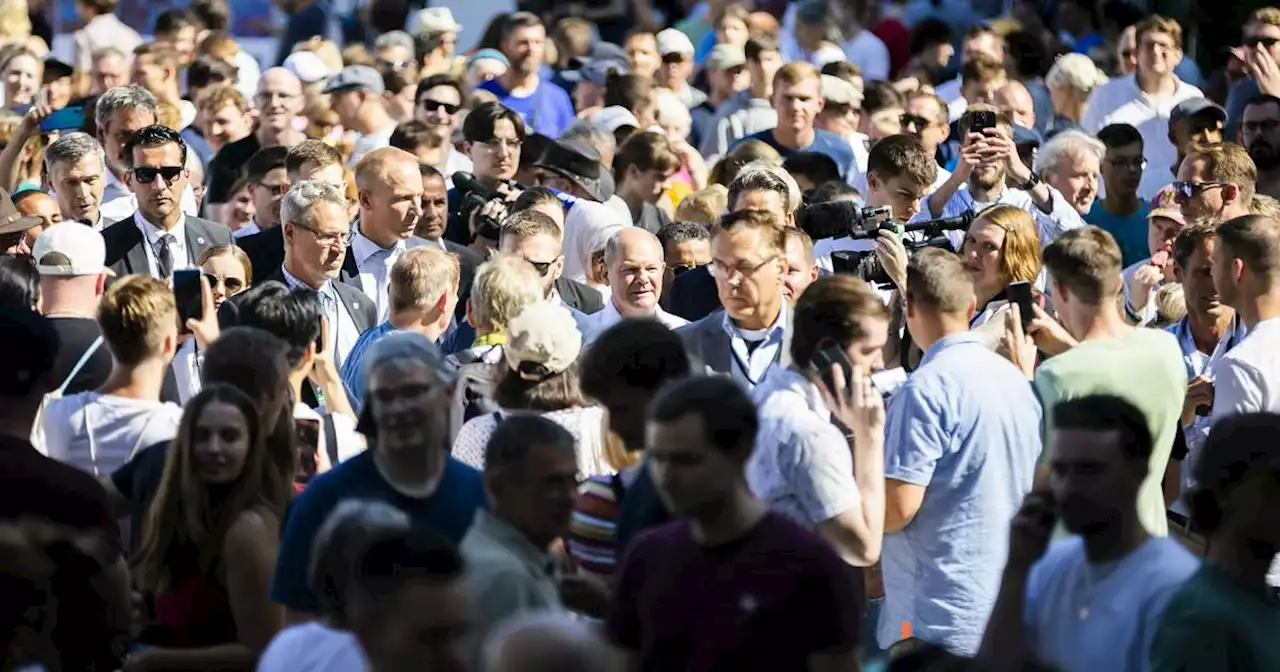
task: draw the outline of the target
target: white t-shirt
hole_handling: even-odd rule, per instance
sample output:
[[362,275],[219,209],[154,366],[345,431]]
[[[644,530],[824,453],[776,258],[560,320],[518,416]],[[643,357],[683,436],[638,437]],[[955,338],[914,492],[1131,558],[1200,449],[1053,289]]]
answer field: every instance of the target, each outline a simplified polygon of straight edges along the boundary
[[884,81],[889,79],[890,63],[889,53],[883,41],[868,30],[863,29],[856,36],[842,45],[845,54],[850,62],[858,66],[862,70],[864,81]]
[[1215,364],[1213,368],[1215,394],[1212,417],[1215,422],[1224,417],[1236,414],[1252,412],[1265,412],[1280,413],[1280,347],[1280,318],[1274,318],[1257,323],[1246,337]]
[[277,634],[259,659],[257,672],[363,672],[368,669],[364,654],[354,634],[332,628],[320,622],[309,622],[285,628]]
[[382,131],[377,131],[367,134],[356,134],[352,155],[350,161],[351,166],[356,165],[365,155],[374,150],[389,146],[390,138],[395,128],[394,124],[392,126]]
[[48,456],[97,476],[112,474],[141,449],[175,438],[182,416],[182,408],[174,403],[140,400],[88,391],[52,400],[44,409],[42,419],[45,443],[41,450]]
[[[362,436],[355,431],[355,426],[351,419],[344,415],[332,414],[337,443],[337,453],[339,462],[345,461],[362,452],[367,448]],[[329,455],[327,446],[322,416],[304,403],[299,402],[295,404],[293,416],[295,420],[313,421],[321,423],[318,435],[317,449]]]
[[1174,180],[1170,169],[1177,160],[1177,151],[1169,138],[1169,119],[1171,111],[1178,103],[1191,98],[1203,97],[1203,91],[1178,79],[1173,94],[1160,98],[1153,98],[1138,88],[1134,73],[1110,81],[1095,89],[1090,98],[1086,112],[1080,123],[1085,132],[1095,136],[1104,126],[1116,123],[1124,123],[1134,126],[1143,138],[1144,156],[1148,163],[1138,189],[1139,197],[1150,200],[1163,188]]

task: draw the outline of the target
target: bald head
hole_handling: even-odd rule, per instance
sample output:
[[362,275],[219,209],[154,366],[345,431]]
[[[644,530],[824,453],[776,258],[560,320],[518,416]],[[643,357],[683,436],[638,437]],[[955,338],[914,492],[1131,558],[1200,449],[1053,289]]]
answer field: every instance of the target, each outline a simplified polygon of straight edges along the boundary
[[357,196],[361,212],[359,232],[383,248],[390,249],[397,241],[409,238],[413,233],[422,214],[422,200],[424,192],[424,183],[417,160],[413,155],[401,149],[386,147],[369,152],[355,167],[355,176],[358,192]]
[[1034,109],[1034,103],[1028,89],[1019,81],[1011,79],[995,93],[994,103],[1002,109],[1007,111],[1015,124],[1028,128],[1034,127],[1036,119]]
[[300,114],[304,105],[303,90],[301,82],[294,74],[281,67],[275,67],[265,70],[259,79],[253,103],[259,113],[259,140],[267,144],[276,144],[279,135],[292,128],[296,116]]
[[657,237],[645,229],[633,226],[621,229],[608,240],[604,254],[607,271],[606,279],[610,289],[612,302],[623,317],[654,317],[661,292],[665,268],[663,247]]
[[[17,209],[23,216],[37,216],[42,218],[39,231],[62,221],[62,216],[60,207],[54,198],[43,192],[35,192],[23,195],[16,205]],[[28,231],[29,241],[34,246],[34,237],[39,235],[37,230]]]
[[485,645],[484,672],[622,672],[621,661],[595,630],[585,623],[574,620],[563,614],[552,612],[532,612],[508,621],[494,632]]

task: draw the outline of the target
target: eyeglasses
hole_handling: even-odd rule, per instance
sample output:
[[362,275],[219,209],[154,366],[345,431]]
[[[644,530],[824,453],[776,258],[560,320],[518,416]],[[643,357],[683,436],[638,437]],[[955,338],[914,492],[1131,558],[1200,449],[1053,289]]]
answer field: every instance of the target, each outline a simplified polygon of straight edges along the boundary
[[166,184],[173,184],[184,170],[184,166],[140,166],[133,169],[132,172],[136,181],[143,184],[148,184],[153,183],[157,176],[162,177]]
[[922,129],[927,128],[930,124],[930,120],[924,117],[904,113],[900,117],[900,123],[903,128],[908,128],[914,125],[918,129]]
[[534,267],[541,277],[546,277],[552,265],[556,263],[560,258],[559,256],[552,260],[544,262],[537,262],[530,260],[527,261]]
[[1204,182],[1192,181],[1176,181],[1172,183],[1172,188],[1178,200],[1188,200],[1205,191],[1212,188],[1218,188],[1230,185],[1232,183],[1220,181],[1208,181]]
[[204,277],[211,287],[216,287],[221,283],[230,294],[235,294],[242,290],[245,286],[245,282],[239,278],[233,277],[222,277],[212,274],[205,273]]
[[680,264],[668,266],[670,267],[673,273],[673,277],[677,277],[689,271],[693,270],[702,266],[698,264]]
[[323,234],[311,227],[295,222],[291,224],[295,227],[303,229],[311,232],[317,241],[322,244],[330,246],[335,246],[340,245],[345,247],[350,244],[353,236],[353,231],[348,231],[341,234]]
[[479,143],[495,150],[506,148],[516,152],[522,147],[522,140],[517,138],[509,139],[494,138],[484,141],[479,141]]
[[1256,36],[1244,39],[1244,45],[1252,48],[1253,47],[1261,46],[1268,49],[1280,42],[1280,38]]
[[425,98],[419,102],[420,107],[429,112],[434,112],[442,110],[448,115],[452,115],[457,113],[461,110],[462,106]]
[[1121,51],[1121,56],[1123,60],[1128,60],[1134,57],[1135,51],[1134,49],[1125,49]]
[[263,183],[259,182],[257,186],[267,190],[273,194],[283,196],[289,191],[291,185],[289,183],[273,184]]
[[712,261],[708,269],[711,276],[716,279],[727,280],[731,280],[736,276],[740,276],[744,278],[752,277],[767,265],[777,260],[778,256],[774,255],[754,265],[747,262],[741,263],[734,267],[730,267],[718,261]]
[[1126,169],[1134,171],[1145,171],[1148,165],[1148,161],[1144,158],[1139,158],[1126,160],[1120,159],[1108,159],[1107,162],[1113,167],[1117,169]]
[[383,58],[379,58],[377,61],[380,67],[384,69],[401,70],[410,68],[414,66],[416,62],[409,60],[391,60]]

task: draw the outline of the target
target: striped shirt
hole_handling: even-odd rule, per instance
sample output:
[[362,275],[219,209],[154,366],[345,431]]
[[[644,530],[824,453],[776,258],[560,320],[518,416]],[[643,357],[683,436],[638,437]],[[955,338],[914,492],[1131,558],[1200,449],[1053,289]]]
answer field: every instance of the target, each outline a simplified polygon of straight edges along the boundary
[[594,476],[586,480],[579,488],[575,509],[572,517],[567,544],[568,554],[586,571],[605,577],[613,575],[617,565],[617,524],[621,509],[622,498],[625,491],[624,474]]

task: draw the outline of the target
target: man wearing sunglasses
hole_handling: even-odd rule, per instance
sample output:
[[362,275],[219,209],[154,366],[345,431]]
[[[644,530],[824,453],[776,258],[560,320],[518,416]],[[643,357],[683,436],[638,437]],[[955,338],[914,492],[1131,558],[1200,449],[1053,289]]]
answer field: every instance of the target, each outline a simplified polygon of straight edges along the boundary
[[1180,166],[1173,187],[1177,201],[1187,225],[1204,224],[1218,224],[1250,213],[1257,180],[1257,168],[1245,150],[1234,143],[1218,143],[1201,147],[1186,157]]
[[432,166],[444,175],[447,186],[452,187],[452,175],[456,172],[473,172],[473,161],[455,148],[452,140],[454,132],[459,123],[463,97],[462,88],[458,81],[445,74],[435,74],[421,81],[417,88],[414,118],[426,124],[432,137],[442,146],[447,147],[447,154],[441,166]]
[[665,261],[665,272],[662,285],[664,305],[669,294],[668,290],[676,278],[687,272],[704,266],[710,262],[710,233],[704,225],[685,221],[677,221],[665,227],[659,232],[658,237],[663,246]]
[[512,214],[504,220],[498,248],[501,253],[518,256],[530,262],[541,278],[543,294],[549,302],[564,305],[570,312],[582,333],[587,333],[586,314],[585,308],[599,310],[590,304],[600,305],[600,293],[584,284],[562,276],[564,265],[562,230],[550,216],[534,210],[527,210]]
[[1230,141],[1240,141],[1240,124],[1245,106],[1261,93],[1257,79],[1253,75],[1253,63],[1262,63],[1262,59],[1269,59],[1274,62],[1280,62],[1280,8],[1272,6],[1257,9],[1243,26],[1242,45],[1236,52],[1245,65],[1245,72],[1250,75],[1237,83],[1230,89],[1226,104],[1227,115],[1226,132],[1226,139]]
[[203,252],[213,246],[232,244],[232,233],[225,225],[185,214],[179,204],[188,187],[189,174],[186,168],[187,146],[177,132],[164,126],[152,125],[141,129],[130,136],[123,147],[127,167],[126,182],[136,195],[137,209],[130,218],[109,226],[102,231],[106,246],[106,263],[117,275],[144,274],[167,281],[175,270],[192,267]]

